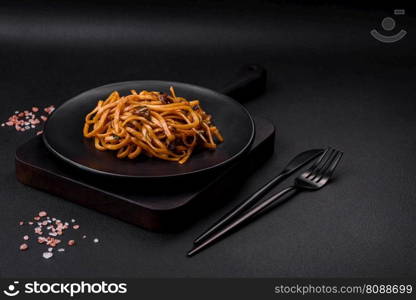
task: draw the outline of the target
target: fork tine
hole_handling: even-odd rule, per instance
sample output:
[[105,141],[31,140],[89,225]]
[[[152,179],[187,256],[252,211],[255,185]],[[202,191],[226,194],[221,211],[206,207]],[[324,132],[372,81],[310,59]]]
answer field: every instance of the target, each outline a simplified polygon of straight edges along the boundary
[[331,161],[334,154],[337,150],[331,148],[331,150],[329,151],[327,156],[325,160],[322,161],[318,168],[316,168],[312,175],[312,177],[316,177],[323,173],[323,170],[325,170],[327,166]]
[[316,178],[316,177],[320,176],[330,163],[337,151],[338,150],[332,149],[331,149],[328,154],[326,158],[320,165],[318,168],[316,168],[312,175],[312,179]]
[[339,151],[338,152],[336,156],[333,160],[331,164],[327,169],[323,176],[328,178],[329,179],[332,175],[334,171],[337,166],[343,155],[343,152]]
[[337,158],[340,151],[334,149],[334,150],[331,154],[329,159],[325,162],[325,164],[319,171],[315,172],[315,175],[313,179],[315,182],[319,182],[323,177],[324,179],[325,173],[326,175],[328,171],[333,165],[333,163],[336,159]]
[[[328,148],[327,150],[324,154],[313,169],[311,168],[310,172],[306,176],[307,178],[312,179],[318,174],[320,174],[322,168],[326,165],[331,156],[333,152],[335,150],[329,147]],[[309,178],[310,177],[312,178]]]
[[330,147],[327,147],[323,153],[314,163],[306,172],[305,170],[304,177],[308,177],[318,166],[323,160],[323,159],[331,149]]

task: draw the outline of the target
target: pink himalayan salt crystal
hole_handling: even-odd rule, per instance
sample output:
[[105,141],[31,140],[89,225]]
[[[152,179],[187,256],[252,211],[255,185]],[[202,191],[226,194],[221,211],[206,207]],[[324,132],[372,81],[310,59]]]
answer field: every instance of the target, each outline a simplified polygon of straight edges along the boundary
[[48,113],[49,114],[51,114],[55,109],[56,108],[52,105],[50,106],[45,108],[44,111]]
[[42,237],[38,237],[38,243],[42,243],[41,244],[46,242],[48,240],[46,238],[41,236]]
[[25,243],[24,243],[20,245],[19,248],[21,251],[24,251],[28,249],[28,245]]
[[[24,132],[29,130],[35,128],[37,124],[40,124],[41,120],[46,122],[47,118],[47,115],[42,115],[40,120],[36,114],[36,113],[40,113],[40,109],[34,105],[31,109],[31,111],[27,110],[20,112],[16,110],[15,113],[8,118],[7,122],[2,123],[2,127],[6,126],[14,127],[16,131]],[[52,105],[49,106],[42,109],[50,115],[56,108]]]

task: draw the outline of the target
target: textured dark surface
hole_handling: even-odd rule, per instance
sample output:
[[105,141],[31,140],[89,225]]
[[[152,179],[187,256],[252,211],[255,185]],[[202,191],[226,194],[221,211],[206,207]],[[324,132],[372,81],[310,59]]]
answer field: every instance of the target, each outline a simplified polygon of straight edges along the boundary
[[[272,120],[278,131],[276,155],[260,168],[220,210],[204,218],[185,231],[174,234],[155,234],[22,185],[14,178],[14,153],[17,146],[30,138],[34,133],[20,133],[1,127],[0,181],[1,247],[0,276],[67,277],[81,276],[152,277],[390,277],[416,275],[414,228],[416,224],[416,154],[416,109],[414,77],[415,71],[415,20],[408,16],[396,17],[398,28],[405,28],[409,33],[403,40],[393,44],[383,44],[372,38],[368,31],[380,27],[381,19],[393,13],[375,8],[366,10],[320,6],[285,6],[266,3],[262,6],[226,8],[217,3],[195,7],[175,8],[161,4],[132,7],[106,5],[80,8],[60,7],[56,4],[23,8],[4,4],[0,12],[0,95],[1,103],[0,118],[4,120],[12,113],[36,105],[59,104],[82,91],[111,82],[140,79],[162,79],[188,82],[216,89],[221,87],[241,64],[260,63],[268,69],[270,76],[267,93],[244,105],[254,114]],[[275,174],[292,156],[301,151],[327,145],[337,147],[345,153],[332,184],[318,192],[302,194],[220,243],[191,259],[184,257],[193,239],[221,215]],[[19,220],[31,217],[42,208],[63,219],[77,218],[87,236],[100,238],[100,243],[85,242],[50,261],[43,260],[39,249],[22,253],[17,249],[25,230],[17,226]]]

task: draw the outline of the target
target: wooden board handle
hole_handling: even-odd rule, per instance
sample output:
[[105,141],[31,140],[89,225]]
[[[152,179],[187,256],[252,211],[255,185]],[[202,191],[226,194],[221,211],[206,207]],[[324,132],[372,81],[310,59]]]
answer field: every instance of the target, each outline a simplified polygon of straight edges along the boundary
[[251,65],[247,65],[240,69],[235,78],[224,87],[221,92],[231,97],[240,102],[253,98],[264,92],[266,88],[267,76],[267,71],[260,65],[253,64]]

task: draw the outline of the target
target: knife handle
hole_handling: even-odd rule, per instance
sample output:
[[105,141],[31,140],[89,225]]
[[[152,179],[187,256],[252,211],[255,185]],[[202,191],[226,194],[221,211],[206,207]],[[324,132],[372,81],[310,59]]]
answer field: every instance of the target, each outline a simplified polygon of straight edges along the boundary
[[255,216],[288,200],[287,194],[291,193],[291,197],[299,191],[295,186],[290,186],[281,191],[262,202],[245,212],[240,216],[233,220],[223,228],[222,228],[217,232],[214,233],[205,240],[200,243],[195,245],[187,254],[188,257],[192,256],[215,242],[239,226],[242,226],[243,223],[247,224],[248,221]]
[[252,206],[273,187],[278,183],[285,179],[289,175],[286,173],[282,173],[268,182],[253,194],[246,200],[242,203],[238,205],[231,210],[214,224],[194,240],[194,244],[198,244],[204,240],[208,237],[214,232],[218,229],[231,221],[235,217],[241,213],[245,210]]
[[267,71],[261,65],[254,64],[244,66],[240,69],[235,78],[221,89],[222,93],[227,95],[240,102],[253,98],[264,92],[266,88],[267,76]]

